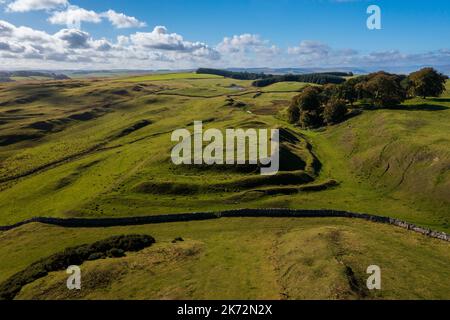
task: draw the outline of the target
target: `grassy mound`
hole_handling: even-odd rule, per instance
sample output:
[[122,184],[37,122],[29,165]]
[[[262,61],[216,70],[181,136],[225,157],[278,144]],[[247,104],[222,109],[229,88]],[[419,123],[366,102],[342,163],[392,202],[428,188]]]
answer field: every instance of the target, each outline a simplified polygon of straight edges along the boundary
[[70,265],[79,265],[88,260],[95,260],[107,257],[114,257],[123,256],[125,251],[139,251],[152,245],[155,241],[153,237],[146,235],[127,235],[125,236],[115,236],[94,243],[65,249],[63,252],[57,253],[32,264],[22,271],[14,275],[0,284],[0,300],[11,300],[19,293],[22,287],[40,278],[44,277],[50,272],[67,269]]

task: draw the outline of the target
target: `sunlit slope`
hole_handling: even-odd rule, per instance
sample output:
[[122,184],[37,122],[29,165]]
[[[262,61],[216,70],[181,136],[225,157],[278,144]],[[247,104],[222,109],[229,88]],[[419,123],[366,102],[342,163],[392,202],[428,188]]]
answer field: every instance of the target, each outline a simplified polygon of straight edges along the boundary
[[[66,290],[66,272],[53,273],[26,286],[16,298],[21,299],[320,299],[448,299],[450,294],[448,265],[450,261],[448,243],[428,238],[396,227],[346,219],[277,219],[257,218],[231,219],[209,221],[98,229],[65,229],[36,224],[0,234],[0,255],[9,258],[0,264],[0,281],[23,269],[34,261],[60,251],[67,247],[96,241],[113,235],[128,234],[149,234],[156,238],[157,244],[138,253],[127,253],[127,257],[86,262],[82,266],[82,291],[77,293]],[[367,267],[374,264],[380,266],[382,274],[382,291],[370,292],[366,289]],[[176,237],[182,237],[185,241],[172,243]]]
[[[409,101],[416,106],[398,110],[365,111],[361,115],[339,125],[318,131],[302,131],[287,124],[281,115],[301,85],[288,84],[262,92],[251,86],[252,82],[189,74],[170,75],[112,79],[55,81],[24,85],[4,84],[0,89],[0,224],[9,224],[35,216],[76,217],[103,217],[145,215],[253,207],[330,208],[392,216],[444,231],[449,231],[449,145],[448,140],[450,109],[449,94],[439,100]],[[193,129],[193,121],[203,121],[205,128],[281,128],[283,141],[282,172],[274,178],[261,177],[255,168],[193,167],[175,167],[170,161],[170,151],[174,144],[170,141],[171,131],[181,128]]]
[[448,97],[423,100],[417,99],[408,101],[404,106],[391,110],[366,111],[361,115],[337,126],[333,127],[322,133],[310,133],[311,138],[316,145],[320,159],[333,159],[337,161],[324,161],[324,171],[342,181],[342,189],[348,188],[357,197],[364,192],[360,189],[371,190],[378,194],[380,205],[393,212],[403,204],[410,208],[410,213],[404,216],[411,220],[418,222],[427,215],[430,226],[448,229],[450,220],[450,101]]
[[[281,134],[282,146],[281,175],[276,177],[261,177],[257,168],[216,166],[199,168],[193,167],[176,167],[171,163],[170,152],[174,144],[170,140],[172,131],[179,128],[188,128],[192,130],[194,121],[203,121],[205,128],[278,128],[282,123],[269,116],[259,116],[252,113],[244,101],[240,107],[228,104],[230,99],[237,99],[251,91],[247,82],[232,83],[227,79],[208,82],[204,79],[173,81],[166,82],[159,80],[139,84],[104,80],[102,89],[98,88],[98,81],[60,83],[58,96],[41,93],[45,88],[29,88],[20,92],[23,100],[27,93],[40,96],[15,112],[20,113],[31,110],[46,108],[39,118],[9,118],[4,127],[4,136],[25,138],[20,141],[11,140],[2,147],[3,158],[1,176],[3,183],[1,196],[2,220],[9,223],[37,215],[56,216],[108,216],[153,214],[172,211],[202,210],[212,205],[218,208],[224,204],[232,207],[240,202],[231,197],[256,189],[274,188],[280,185],[297,188],[301,185],[314,182],[317,169],[317,160],[306,141],[298,133],[284,129]],[[88,109],[94,98],[95,103],[108,104],[107,111],[83,118],[77,115],[94,112],[98,108]],[[212,88],[217,91],[217,96],[206,98],[196,98],[184,94],[183,89],[203,96]],[[17,108],[17,98],[5,103],[5,115],[12,108]],[[4,88],[4,94],[17,95],[18,87]],[[256,108],[265,102],[261,99],[251,107]],[[194,206],[190,209],[184,200],[190,201]],[[55,123],[63,124],[56,129],[52,127]],[[180,198],[180,202],[174,202],[173,197]]]

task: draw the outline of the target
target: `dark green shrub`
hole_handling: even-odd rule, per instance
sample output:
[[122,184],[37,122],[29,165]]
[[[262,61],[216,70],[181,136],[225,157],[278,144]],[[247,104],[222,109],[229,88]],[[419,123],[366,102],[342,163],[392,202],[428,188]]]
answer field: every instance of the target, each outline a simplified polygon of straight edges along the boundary
[[115,248],[113,248],[107,252],[107,256],[113,258],[124,257],[125,255],[125,254],[124,250]]
[[102,253],[97,252],[92,254],[87,258],[87,260],[92,261],[106,258],[106,255]]
[[181,237],[179,237],[175,238],[172,242],[173,243],[182,242],[185,240]]

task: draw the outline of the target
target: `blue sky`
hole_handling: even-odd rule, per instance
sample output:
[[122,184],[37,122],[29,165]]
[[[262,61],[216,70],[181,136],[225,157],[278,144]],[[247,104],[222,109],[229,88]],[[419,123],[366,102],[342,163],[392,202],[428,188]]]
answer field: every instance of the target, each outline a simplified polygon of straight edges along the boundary
[[[0,20],[13,26],[15,37],[10,34],[2,38],[0,33],[0,59],[29,67],[38,65],[89,68],[105,67],[118,68],[122,61],[127,61],[132,66],[143,68],[173,68],[205,66],[250,67],[260,66],[277,67],[326,66],[339,65],[343,66],[429,64],[450,64],[450,0],[376,0],[372,1],[358,0],[179,0],[162,1],[120,0],[1,0]],[[371,3],[381,7],[382,30],[369,30],[366,26],[367,15],[366,10]],[[21,25],[35,31],[42,31],[54,39],[48,38],[46,48],[36,45],[22,34],[32,31],[20,30]],[[64,19],[75,16],[82,17],[79,25],[66,24]],[[156,25],[165,28],[155,29]]]

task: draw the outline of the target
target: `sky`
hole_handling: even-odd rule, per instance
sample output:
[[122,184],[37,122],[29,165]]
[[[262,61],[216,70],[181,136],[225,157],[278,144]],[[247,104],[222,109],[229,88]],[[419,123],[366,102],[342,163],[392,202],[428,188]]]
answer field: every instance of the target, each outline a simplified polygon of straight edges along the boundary
[[[179,69],[203,67],[273,67],[358,67],[381,66],[437,65],[450,65],[450,1],[445,0],[229,0],[28,0],[0,0],[0,69]],[[381,11],[381,29],[369,30],[366,22],[370,15],[366,12],[370,5],[377,5]]]

